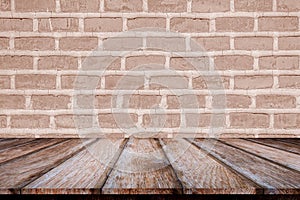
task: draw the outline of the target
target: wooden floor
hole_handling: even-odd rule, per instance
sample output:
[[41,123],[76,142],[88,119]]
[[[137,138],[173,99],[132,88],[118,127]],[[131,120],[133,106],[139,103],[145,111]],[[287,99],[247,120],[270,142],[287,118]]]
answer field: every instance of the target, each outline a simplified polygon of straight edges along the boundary
[[113,140],[103,139],[0,139],[0,194],[10,193],[17,194],[79,194],[87,193],[100,194],[272,194],[276,193],[287,194],[300,194],[300,148],[299,139],[176,139],[131,139],[117,139]]

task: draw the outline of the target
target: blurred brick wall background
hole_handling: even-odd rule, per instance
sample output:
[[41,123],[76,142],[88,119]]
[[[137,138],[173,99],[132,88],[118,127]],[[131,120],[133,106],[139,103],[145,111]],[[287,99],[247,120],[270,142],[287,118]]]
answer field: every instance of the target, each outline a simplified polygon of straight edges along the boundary
[[[103,45],[107,38],[116,36],[123,32],[137,28],[154,27],[168,31],[181,33],[182,40],[170,40],[165,43],[182,43],[187,51],[194,48],[189,41],[194,40],[205,49],[211,67],[220,74],[226,96],[226,107],[223,114],[225,126],[218,130],[218,137],[300,137],[300,131],[300,31],[299,23],[300,13],[300,0],[295,0],[0,0],[0,137],[79,137],[73,117],[73,99],[74,81],[83,61],[93,49]],[[185,87],[197,92],[200,108],[198,113],[189,113],[182,120],[176,98],[169,93],[159,92],[163,88],[147,86],[131,97],[122,96],[129,99],[129,104],[132,120],[141,127],[149,125],[149,114],[140,111],[150,109],[155,105],[164,105],[167,113],[165,127],[154,137],[188,137],[188,132],[176,132],[182,123],[188,126],[193,119],[193,115],[202,114],[197,132],[199,137],[209,137],[211,109],[217,96],[211,97],[202,77],[193,72],[188,63],[178,56],[144,54],[132,56],[117,56],[107,75],[101,78],[99,85],[100,92],[95,96],[95,110],[97,117],[97,124],[116,137],[127,136],[118,127],[109,111],[114,101],[114,96],[111,92],[118,78],[137,65],[150,62],[162,65],[184,75],[188,83]]]

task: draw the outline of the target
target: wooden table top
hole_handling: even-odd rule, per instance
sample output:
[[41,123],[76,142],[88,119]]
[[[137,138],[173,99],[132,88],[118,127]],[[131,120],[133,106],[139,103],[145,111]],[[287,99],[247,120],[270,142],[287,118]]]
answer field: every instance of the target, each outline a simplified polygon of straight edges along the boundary
[[130,138],[127,139],[0,139],[0,194],[7,194],[135,194],[300,194],[300,139],[140,139]]

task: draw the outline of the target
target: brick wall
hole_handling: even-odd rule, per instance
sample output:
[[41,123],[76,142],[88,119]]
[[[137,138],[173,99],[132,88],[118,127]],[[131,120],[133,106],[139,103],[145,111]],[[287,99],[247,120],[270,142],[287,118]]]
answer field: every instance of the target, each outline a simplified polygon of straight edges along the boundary
[[[132,134],[155,137],[300,137],[300,24],[300,0],[295,0],[0,0],[0,137],[56,137],[103,136],[123,137]],[[141,32],[129,35],[125,33],[137,29]],[[155,31],[145,31],[145,27],[154,27]],[[102,64],[106,64],[104,73],[99,68]]]

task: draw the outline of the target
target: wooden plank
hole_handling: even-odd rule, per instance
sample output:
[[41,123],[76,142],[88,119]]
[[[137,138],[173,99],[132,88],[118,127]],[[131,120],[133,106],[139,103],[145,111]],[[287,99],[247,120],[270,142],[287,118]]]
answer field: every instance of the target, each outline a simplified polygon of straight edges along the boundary
[[290,153],[287,152],[282,150],[270,147],[244,140],[240,139],[224,139],[220,141],[222,141],[233,146],[237,147],[254,154],[279,164],[295,170],[300,171],[300,156],[296,154]]
[[36,152],[37,153],[30,154],[0,165],[0,189],[19,189],[24,186],[33,181],[61,163],[83,149],[85,145],[95,141],[90,139],[86,140],[75,139],[71,139],[55,145],[54,145]]
[[11,148],[16,147],[20,145],[24,145],[22,144],[27,143],[31,141],[36,140],[31,138],[29,139],[21,138],[23,139],[7,139],[0,141],[0,151]]
[[282,138],[278,139],[278,140],[283,142],[290,143],[300,146],[300,139],[296,138]]
[[113,140],[105,139],[101,139],[96,142],[92,144],[85,149],[63,163],[42,176],[29,184],[24,188],[22,190],[22,194],[93,194],[100,193],[100,186],[103,185],[104,181],[107,177],[106,170],[110,167],[109,164],[121,147],[124,142],[124,139]]
[[55,144],[64,141],[61,139],[37,139],[29,142],[6,149],[0,151],[0,164],[4,164],[3,163],[14,159],[25,155],[39,150]]
[[154,139],[140,139],[130,138],[126,146],[104,185],[102,188],[102,194],[160,194],[181,193],[182,188],[180,183],[176,176],[176,175],[165,156],[158,141]]
[[191,194],[251,194],[262,193],[263,191],[260,187],[244,177],[229,169],[211,157],[207,155],[207,153],[191,144],[183,139],[165,139],[161,141],[163,148],[175,171],[183,185],[184,193]]
[[267,146],[272,147],[289,152],[297,154],[300,154],[300,147],[297,145],[291,143],[287,143],[285,142],[272,139],[246,139],[248,140],[257,143]]
[[203,140],[197,139],[193,141],[193,143],[224,163],[253,181],[264,188],[264,193],[299,193],[300,181],[300,176],[299,172],[293,171],[279,165],[266,161],[266,160],[250,154],[233,147],[227,145],[215,140]]

